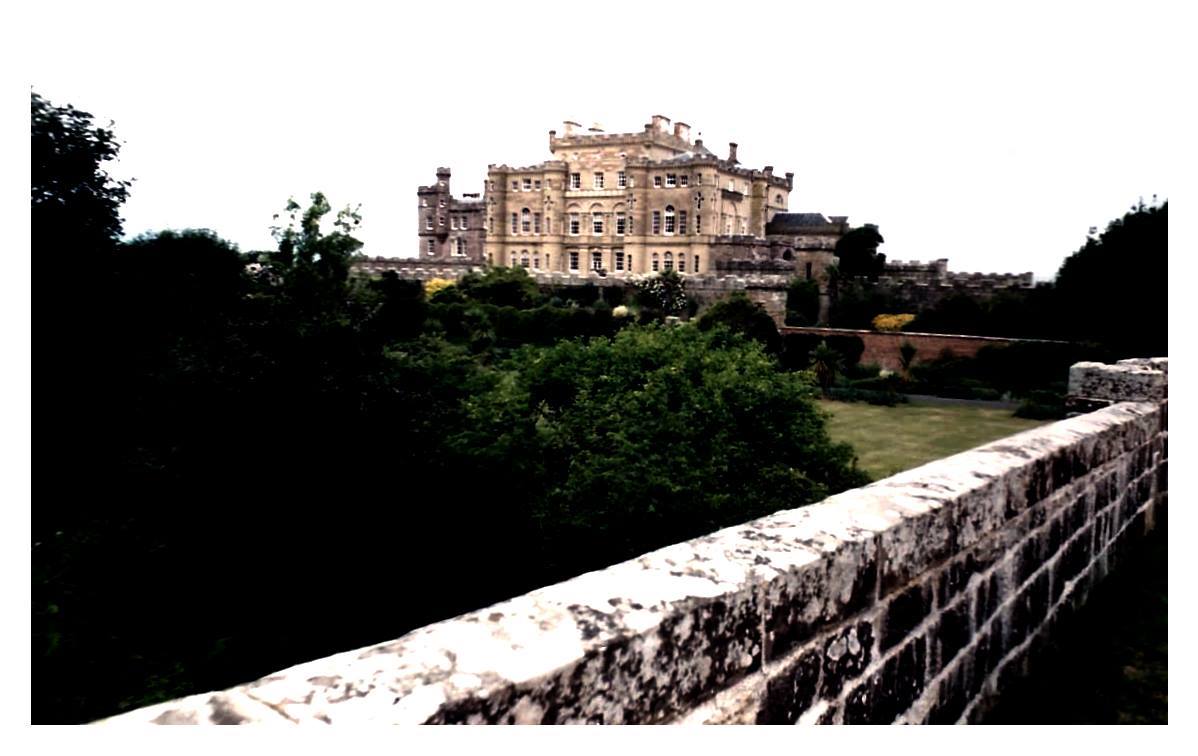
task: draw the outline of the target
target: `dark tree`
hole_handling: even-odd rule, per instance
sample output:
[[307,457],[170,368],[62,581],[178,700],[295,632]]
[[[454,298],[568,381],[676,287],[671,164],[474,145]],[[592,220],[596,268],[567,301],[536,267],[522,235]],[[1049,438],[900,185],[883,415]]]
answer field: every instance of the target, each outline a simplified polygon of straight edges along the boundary
[[719,326],[723,326],[733,333],[738,333],[761,344],[768,354],[776,355],[781,351],[782,341],[775,322],[765,311],[760,304],[752,301],[742,292],[735,292],[731,296],[712,305],[698,320],[698,328],[702,331],[709,331]]
[[864,277],[875,280],[884,270],[886,255],[877,252],[878,246],[885,242],[876,225],[866,224],[860,227],[853,228],[837,241],[835,252],[839,260],[838,265],[839,275],[846,278]]

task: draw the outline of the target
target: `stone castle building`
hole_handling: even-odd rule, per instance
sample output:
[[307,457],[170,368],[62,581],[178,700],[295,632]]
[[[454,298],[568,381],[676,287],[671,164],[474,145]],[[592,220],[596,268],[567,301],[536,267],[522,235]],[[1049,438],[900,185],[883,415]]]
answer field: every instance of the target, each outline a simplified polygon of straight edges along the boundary
[[450,186],[451,169],[444,167],[437,169],[435,185],[418,187],[418,198],[419,260],[445,262],[482,262],[486,235],[484,224],[485,214],[485,203],[478,198],[478,194],[467,194],[460,200],[452,196]]

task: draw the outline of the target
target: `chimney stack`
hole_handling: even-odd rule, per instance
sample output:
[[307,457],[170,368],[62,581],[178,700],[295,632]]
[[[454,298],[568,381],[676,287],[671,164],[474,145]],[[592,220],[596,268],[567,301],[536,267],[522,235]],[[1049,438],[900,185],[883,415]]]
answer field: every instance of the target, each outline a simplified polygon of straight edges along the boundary
[[573,135],[576,128],[581,128],[581,124],[571,121],[563,121],[564,131],[564,136],[568,137]]
[[669,133],[670,131],[670,119],[661,115],[652,115],[652,125],[654,130]]
[[689,141],[689,130],[690,128],[688,124],[681,122],[676,122],[674,125],[674,136],[684,141]]
[[729,152],[728,161],[733,164],[738,164],[737,155],[737,149],[738,145],[734,142],[729,142]]

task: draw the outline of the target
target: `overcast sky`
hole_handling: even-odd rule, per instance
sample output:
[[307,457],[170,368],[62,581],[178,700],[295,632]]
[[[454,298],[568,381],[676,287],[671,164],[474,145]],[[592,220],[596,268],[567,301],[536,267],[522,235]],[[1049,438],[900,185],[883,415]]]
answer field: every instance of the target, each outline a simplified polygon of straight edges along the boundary
[[1142,2],[1065,4],[638,3],[592,1],[587,3],[429,3],[426,11],[347,3],[47,4],[24,11],[32,45],[27,58],[33,89],[57,104],[71,103],[114,127],[124,145],[114,174],[136,180],[123,214],[128,235],[165,228],[207,227],[248,250],[269,247],[271,218],[289,198],[322,189],[335,205],[361,204],[366,254],[407,257],[416,253],[415,186],[432,182],[437,165],[452,167],[454,193],[481,191],[488,163],[528,164],[548,159],[547,132],[568,119],[614,131],[639,131],[653,113],[688,122],[719,155],[738,141],[741,164],[797,174],[789,208],[879,224],[890,260],[947,258],[955,271],[1033,272],[1044,281],[1084,242],[1087,230],[1121,215],[1139,198],[1168,197],[1176,176],[1173,102],[1178,98],[1175,53],[1180,24],[1168,6]]

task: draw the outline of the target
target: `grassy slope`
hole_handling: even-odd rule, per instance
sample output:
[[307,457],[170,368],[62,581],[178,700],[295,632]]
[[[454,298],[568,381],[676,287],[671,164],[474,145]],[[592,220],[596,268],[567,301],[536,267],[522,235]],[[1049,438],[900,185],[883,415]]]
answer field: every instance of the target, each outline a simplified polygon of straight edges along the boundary
[[866,404],[823,401],[820,406],[830,413],[829,432],[834,440],[850,443],[858,453],[859,465],[877,479],[1031,428],[1043,425],[1045,421],[1014,418],[1010,410],[971,406],[909,404],[887,407]]

